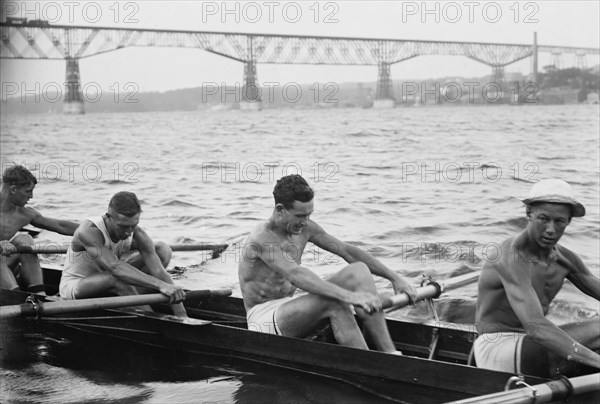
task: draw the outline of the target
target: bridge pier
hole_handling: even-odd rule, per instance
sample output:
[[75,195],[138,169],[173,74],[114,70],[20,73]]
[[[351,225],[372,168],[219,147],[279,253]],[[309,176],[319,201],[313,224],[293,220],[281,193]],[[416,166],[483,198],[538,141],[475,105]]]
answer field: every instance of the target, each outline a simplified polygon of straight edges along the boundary
[[78,59],[70,57],[66,59],[67,63],[66,68],[66,91],[63,106],[63,113],[68,114],[84,114],[84,106],[80,82]]
[[559,49],[555,49],[551,51],[552,57],[552,63],[557,70],[562,68],[562,51]]
[[378,79],[375,98],[373,108],[381,109],[386,108],[393,108],[394,106],[395,100],[393,96],[393,86],[390,71],[390,64],[387,62],[379,62],[378,67]]
[[240,103],[240,110],[258,111],[262,109],[261,92],[260,88],[257,82],[256,62],[253,60],[245,61],[244,68],[244,85],[242,89],[242,99]]
[[532,54],[533,59],[532,72],[532,81],[537,84],[538,80],[538,53],[537,36],[537,32],[534,32],[533,49],[533,56]]
[[501,86],[504,81],[504,66],[494,65],[492,67],[492,81],[497,84]]
[[576,67],[582,70],[585,70],[587,67],[586,54],[582,52],[577,52],[575,55],[575,61]]

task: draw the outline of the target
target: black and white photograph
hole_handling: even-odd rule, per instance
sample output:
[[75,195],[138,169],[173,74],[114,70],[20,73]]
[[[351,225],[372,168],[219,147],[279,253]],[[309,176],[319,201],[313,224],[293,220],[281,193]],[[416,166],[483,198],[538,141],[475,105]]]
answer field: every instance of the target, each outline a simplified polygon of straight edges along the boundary
[[600,403],[600,3],[592,0],[413,1],[371,0],[281,0],[98,0],[94,1],[6,0],[0,1],[0,167],[0,403],[56,404],[460,403]]

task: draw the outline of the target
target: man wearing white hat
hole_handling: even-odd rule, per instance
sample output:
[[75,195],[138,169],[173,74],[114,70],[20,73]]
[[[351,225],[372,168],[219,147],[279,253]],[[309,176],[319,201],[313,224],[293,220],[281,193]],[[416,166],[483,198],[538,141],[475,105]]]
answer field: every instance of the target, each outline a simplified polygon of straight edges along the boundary
[[488,258],[482,269],[479,281],[476,321],[479,335],[474,344],[474,352],[477,366],[517,374],[526,374],[548,377],[560,374],[575,375],[581,371],[580,364],[600,369],[600,356],[596,353],[600,348],[600,320],[598,316],[589,320],[557,326],[546,318],[550,303],[562,287],[565,278],[569,279],[576,287],[586,294],[600,301],[600,278],[593,275],[578,256],[558,243],[572,217],[581,217],[585,215],[585,208],[573,195],[570,185],[559,179],[547,179],[536,183],[531,189],[528,197],[522,200],[526,207],[527,227],[522,233],[503,242]]

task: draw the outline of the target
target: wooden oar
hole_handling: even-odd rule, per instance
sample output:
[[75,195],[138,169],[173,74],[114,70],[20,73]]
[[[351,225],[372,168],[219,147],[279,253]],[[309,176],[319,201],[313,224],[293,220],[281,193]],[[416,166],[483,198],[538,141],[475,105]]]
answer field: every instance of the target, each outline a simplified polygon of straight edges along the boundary
[[[435,283],[431,283],[423,287],[417,288],[417,297],[415,303],[425,299],[438,297],[443,292],[449,290],[456,289],[465,285],[472,283],[477,280],[479,276],[479,271],[470,273],[451,278],[437,284]],[[410,304],[410,300],[407,294],[403,293],[401,294],[395,295],[382,299],[383,307],[389,311],[401,308]]]
[[515,404],[544,403],[558,401],[562,401],[570,397],[591,392],[600,390],[600,373],[596,373],[590,375],[554,380],[540,384],[476,397],[452,402],[452,404],[485,404],[498,403]]
[[[64,313],[96,310],[163,303],[168,303],[170,298],[160,293],[155,294],[135,295],[71,300],[51,301],[35,303],[26,303],[18,305],[4,306],[0,307],[0,319],[22,316],[37,316],[63,314]],[[223,296],[228,296],[232,294],[232,289],[216,289],[214,290],[203,290],[191,291],[186,293],[186,300],[191,300],[214,295]]]
[[[229,246],[226,244],[202,243],[197,243],[193,244],[177,244],[169,245],[173,252],[190,251],[213,251],[213,253],[219,253],[225,250]],[[14,253],[21,254],[65,254],[67,251],[67,246],[55,245],[49,244],[51,245],[39,246],[15,246],[16,250]],[[0,255],[3,251],[0,246]]]

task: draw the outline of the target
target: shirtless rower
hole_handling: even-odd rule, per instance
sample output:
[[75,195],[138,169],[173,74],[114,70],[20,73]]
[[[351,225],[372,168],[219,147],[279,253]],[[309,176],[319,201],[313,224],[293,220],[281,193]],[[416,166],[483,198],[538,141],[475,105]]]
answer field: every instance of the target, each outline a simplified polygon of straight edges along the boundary
[[523,201],[526,206],[527,228],[522,233],[503,242],[497,250],[497,254],[489,256],[482,270],[479,282],[476,322],[480,336],[475,340],[474,351],[477,366],[518,374],[526,374],[548,377],[558,374],[573,375],[580,371],[580,364],[600,369],[600,356],[594,351],[600,348],[600,317],[558,326],[546,318],[550,303],[562,287],[565,278],[569,279],[582,292],[600,301],[600,279],[592,274],[577,255],[558,243],[572,217],[581,217],[585,215],[585,208],[573,195],[570,186],[562,180],[548,179],[536,183]]
[[72,236],[79,223],[69,221],[54,219],[42,216],[37,210],[25,206],[33,196],[33,191],[37,183],[35,176],[26,168],[20,165],[15,165],[5,169],[2,178],[2,186],[0,190],[0,245],[2,249],[2,255],[0,259],[0,289],[19,289],[17,278],[20,278],[29,292],[41,294],[45,294],[45,290],[41,266],[37,254],[16,254],[17,246],[34,246],[34,239],[28,234],[20,231],[24,226],[31,224],[36,227],[65,235]]
[[[186,318],[186,312],[181,302],[186,297],[183,289],[175,285],[165,269],[170,260],[172,252],[167,244],[160,242],[154,243],[144,230],[138,226],[141,211],[141,207],[137,196],[130,192],[118,192],[111,198],[106,215],[85,220],[76,231],[68,250],[59,290],[62,298],[69,299],[77,299],[115,295],[132,295],[157,291],[169,297],[173,313]],[[146,306],[142,306],[146,311],[151,309]]]
[[[339,344],[367,350],[368,345],[355,318],[353,306],[375,348],[385,352],[398,353],[390,337],[379,297],[371,273],[384,277],[391,281],[396,294],[404,292],[414,301],[416,294],[415,288],[368,253],[330,235],[310,218],[314,208],[313,191],[300,175],[290,175],[279,179],[274,189],[275,207],[270,218],[256,227],[247,238],[238,271],[241,289],[247,314],[248,328],[262,332],[294,337],[304,337],[313,332],[322,320],[329,319],[336,339]],[[350,264],[325,281],[301,264],[302,254],[309,241],[320,247],[341,257]],[[309,293],[304,295],[293,296],[297,288]]]

